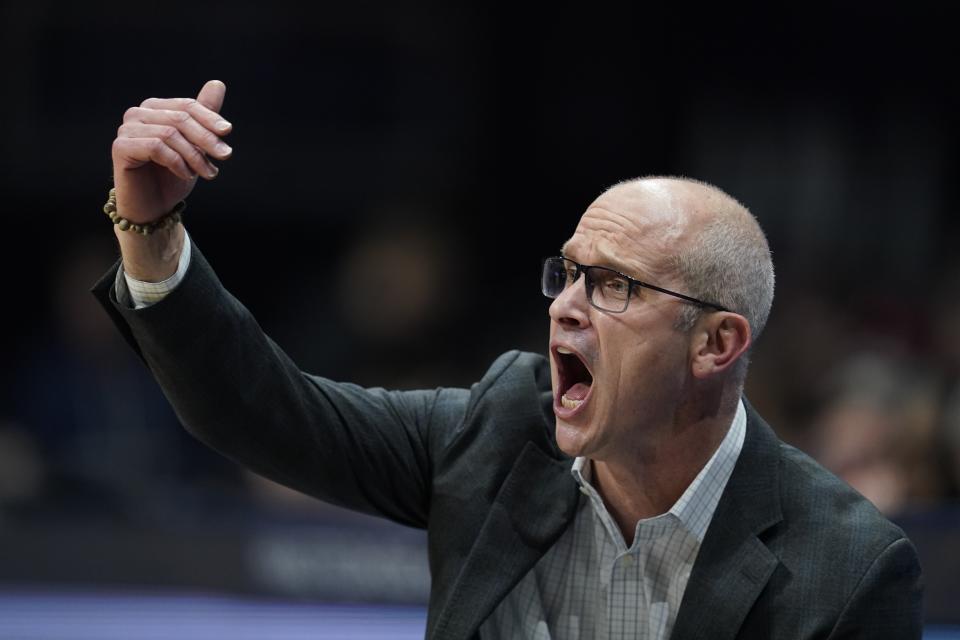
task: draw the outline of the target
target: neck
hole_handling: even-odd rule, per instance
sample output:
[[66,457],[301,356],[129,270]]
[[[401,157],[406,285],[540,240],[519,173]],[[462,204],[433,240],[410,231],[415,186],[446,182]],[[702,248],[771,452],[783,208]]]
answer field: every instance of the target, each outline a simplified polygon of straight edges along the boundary
[[660,432],[652,432],[651,436],[622,454],[592,461],[592,482],[618,526],[628,546],[632,544],[637,521],[663,514],[672,507],[713,455],[732,423],[736,408],[730,411],[711,416],[701,416],[698,420],[671,425]]

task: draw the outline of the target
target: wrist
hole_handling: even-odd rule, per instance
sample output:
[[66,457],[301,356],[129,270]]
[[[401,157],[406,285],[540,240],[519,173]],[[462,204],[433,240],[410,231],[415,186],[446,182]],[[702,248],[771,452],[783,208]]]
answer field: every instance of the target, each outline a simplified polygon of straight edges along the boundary
[[136,223],[120,214],[117,201],[116,188],[111,188],[108,195],[108,199],[103,208],[104,213],[120,230],[147,235],[169,227],[179,222],[186,205],[184,200],[178,201],[170,211],[149,222]]
[[114,225],[114,232],[120,246],[125,273],[131,277],[144,282],[161,282],[172,276],[177,270],[181,253],[184,245],[185,231],[182,223],[178,222],[163,229],[158,229],[149,235],[124,232]]

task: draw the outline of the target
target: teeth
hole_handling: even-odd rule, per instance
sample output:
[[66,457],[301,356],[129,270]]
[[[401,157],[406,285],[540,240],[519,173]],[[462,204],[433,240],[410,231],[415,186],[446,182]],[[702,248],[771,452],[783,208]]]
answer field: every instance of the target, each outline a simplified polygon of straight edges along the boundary
[[564,408],[571,409],[575,409],[583,403],[583,400],[575,400],[569,398],[564,394],[561,398],[561,403]]
[[560,354],[567,355],[573,354],[572,353],[572,351],[562,347],[557,347],[556,351]]

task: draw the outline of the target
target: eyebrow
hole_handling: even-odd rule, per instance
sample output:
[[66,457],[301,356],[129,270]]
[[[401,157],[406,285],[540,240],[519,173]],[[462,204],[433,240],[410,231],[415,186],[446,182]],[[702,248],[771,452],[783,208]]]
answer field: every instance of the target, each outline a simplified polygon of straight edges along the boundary
[[[649,282],[648,275],[640,275],[642,276],[631,275],[626,268],[612,260],[607,260],[595,265],[585,265],[588,266],[597,266],[609,269],[643,283]],[[567,247],[570,242],[570,239],[561,246],[560,251],[561,256],[565,257],[572,260],[567,254]]]

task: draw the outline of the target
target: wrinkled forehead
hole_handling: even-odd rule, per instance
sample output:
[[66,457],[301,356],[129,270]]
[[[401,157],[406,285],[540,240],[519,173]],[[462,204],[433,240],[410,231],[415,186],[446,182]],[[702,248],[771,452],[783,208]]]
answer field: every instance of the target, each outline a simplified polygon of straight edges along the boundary
[[564,255],[579,262],[610,267],[640,278],[666,274],[669,269],[669,259],[676,254],[687,237],[690,224],[690,215],[683,199],[676,193],[676,189],[654,183],[642,183],[615,187],[598,197],[584,212],[573,235],[563,247]]

